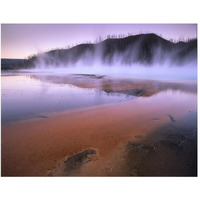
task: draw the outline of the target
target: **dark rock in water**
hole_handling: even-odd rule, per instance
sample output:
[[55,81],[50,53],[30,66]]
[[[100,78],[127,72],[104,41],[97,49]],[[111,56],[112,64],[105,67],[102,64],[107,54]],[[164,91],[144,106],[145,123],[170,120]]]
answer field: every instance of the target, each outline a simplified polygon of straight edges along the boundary
[[68,157],[68,159],[64,161],[64,163],[66,167],[67,170],[70,170],[75,169],[81,166],[81,165],[90,161],[90,156],[94,155],[95,153],[96,155],[96,151],[92,149],[88,149],[83,151]]
[[176,122],[174,118],[173,119],[172,115],[168,115],[170,119],[172,122]]

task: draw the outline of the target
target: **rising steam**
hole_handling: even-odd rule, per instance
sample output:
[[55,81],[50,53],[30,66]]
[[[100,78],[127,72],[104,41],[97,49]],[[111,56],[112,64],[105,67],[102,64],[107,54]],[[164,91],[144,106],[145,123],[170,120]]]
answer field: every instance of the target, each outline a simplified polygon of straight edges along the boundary
[[170,79],[177,80],[175,79],[197,80],[197,40],[186,42],[173,43],[162,38],[154,34],[142,34],[140,35],[132,36],[121,39],[109,39],[97,44],[82,44],[66,50],[55,50],[45,53],[39,55],[30,59],[30,63],[34,66],[36,71],[45,72],[79,74],[97,74],[121,76],[137,78],[164,79]]

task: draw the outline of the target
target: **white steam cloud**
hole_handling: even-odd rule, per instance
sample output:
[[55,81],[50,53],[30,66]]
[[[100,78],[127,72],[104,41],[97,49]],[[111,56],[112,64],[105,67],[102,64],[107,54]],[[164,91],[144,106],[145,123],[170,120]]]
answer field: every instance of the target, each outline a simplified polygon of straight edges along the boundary
[[[48,73],[85,74],[94,74],[125,77],[134,78],[139,78],[161,80],[197,80],[197,58],[195,49],[187,52],[182,46],[173,46],[172,50],[163,50],[171,45],[169,43],[165,43],[164,48],[162,42],[156,46],[153,45],[147,46],[148,51],[146,51],[146,47],[139,50],[142,45],[142,40],[138,40],[133,44],[120,51],[115,45],[115,44],[104,46],[100,43],[94,46],[92,45],[87,46],[81,45],[71,49],[69,52],[64,51],[64,53],[58,50],[50,53],[41,54],[37,57],[33,71]],[[148,61],[149,57],[151,61]]]

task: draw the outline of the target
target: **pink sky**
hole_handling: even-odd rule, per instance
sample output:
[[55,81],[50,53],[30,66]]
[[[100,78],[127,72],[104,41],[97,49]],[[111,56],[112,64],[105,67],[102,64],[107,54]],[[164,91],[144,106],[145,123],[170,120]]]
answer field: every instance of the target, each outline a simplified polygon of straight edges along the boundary
[[155,33],[167,39],[173,39],[177,40],[180,38],[188,39],[189,38],[197,38],[197,24],[1,24],[1,58],[24,58],[28,56],[42,51],[46,51],[55,48],[61,48],[65,47],[69,45],[73,45],[87,41],[93,42],[100,36],[104,37],[109,34],[123,34],[127,35],[129,33],[137,34],[142,32],[143,33]]

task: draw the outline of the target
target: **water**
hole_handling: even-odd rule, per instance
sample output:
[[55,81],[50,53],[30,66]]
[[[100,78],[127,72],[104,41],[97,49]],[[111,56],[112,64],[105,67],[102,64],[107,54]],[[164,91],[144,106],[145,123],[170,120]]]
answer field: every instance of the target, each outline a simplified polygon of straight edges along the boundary
[[71,84],[61,83],[54,83],[36,79],[33,74],[9,74],[11,75],[5,74],[1,76],[2,89],[1,100],[1,113],[2,123],[7,123],[22,120],[33,118],[46,118],[50,113],[54,112],[58,112],[77,109],[86,107],[93,106],[110,103],[114,103],[122,101],[129,100],[136,97],[119,94],[109,94],[99,89],[91,88],[82,88],[75,86]]
[[[138,104],[139,113],[145,115],[145,112],[150,108],[156,110],[160,105],[163,109],[169,107],[176,111],[177,114],[182,112],[182,110],[191,110],[196,112],[197,108],[197,89],[196,82],[182,83],[176,82],[152,81],[136,79],[121,79],[114,77],[107,77],[95,75],[82,75],[80,74],[72,75],[48,73],[24,72],[7,72],[2,74],[1,79],[2,86],[1,93],[1,112],[2,124],[7,123],[34,118],[48,118],[53,113],[57,113],[66,111],[70,111],[82,108],[104,104],[115,103],[125,101],[134,100],[136,104]],[[136,95],[132,94],[132,88],[141,88],[148,92],[143,94],[139,92]]]

